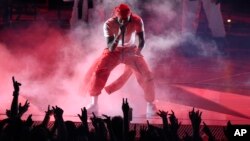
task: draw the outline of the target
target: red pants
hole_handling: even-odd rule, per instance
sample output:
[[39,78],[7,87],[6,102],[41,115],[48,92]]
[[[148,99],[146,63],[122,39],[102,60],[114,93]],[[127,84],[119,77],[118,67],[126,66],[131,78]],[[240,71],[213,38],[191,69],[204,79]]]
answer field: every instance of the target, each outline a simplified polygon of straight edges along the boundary
[[111,52],[107,49],[105,49],[101,57],[98,61],[94,70],[94,73],[91,79],[89,92],[91,96],[96,96],[100,94],[106,83],[111,71],[118,65],[121,63],[123,63],[130,67],[135,75],[138,82],[142,89],[143,87],[145,100],[148,102],[150,102],[154,101],[155,96],[154,85],[153,79],[148,67],[143,57],[144,56],[136,55],[135,52],[136,48],[134,47],[118,47],[114,50],[116,51]]
[[114,81],[107,86],[104,87],[105,91],[109,94],[110,94],[118,90],[123,86],[124,86],[124,85],[128,80],[132,74],[133,73],[132,69],[128,66],[126,65],[123,73]]

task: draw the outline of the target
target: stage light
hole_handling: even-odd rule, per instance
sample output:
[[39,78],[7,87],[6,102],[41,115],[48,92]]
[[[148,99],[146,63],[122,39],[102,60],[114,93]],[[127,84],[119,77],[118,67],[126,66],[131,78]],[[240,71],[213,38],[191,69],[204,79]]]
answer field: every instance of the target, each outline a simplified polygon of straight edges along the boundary
[[231,19],[227,19],[227,22],[230,23],[231,23]]

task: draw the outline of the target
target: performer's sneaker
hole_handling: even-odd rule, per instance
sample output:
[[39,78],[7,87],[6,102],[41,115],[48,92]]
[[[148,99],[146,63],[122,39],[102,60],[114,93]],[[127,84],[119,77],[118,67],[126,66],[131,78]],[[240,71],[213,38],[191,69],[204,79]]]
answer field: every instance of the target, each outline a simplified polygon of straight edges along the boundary
[[86,107],[88,114],[92,114],[93,113],[98,114],[98,104],[94,104],[92,103],[90,104]]
[[157,109],[154,103],[147,103],[146,116],[148,118],[153,117],[151,116],[156,116],[157,114]]

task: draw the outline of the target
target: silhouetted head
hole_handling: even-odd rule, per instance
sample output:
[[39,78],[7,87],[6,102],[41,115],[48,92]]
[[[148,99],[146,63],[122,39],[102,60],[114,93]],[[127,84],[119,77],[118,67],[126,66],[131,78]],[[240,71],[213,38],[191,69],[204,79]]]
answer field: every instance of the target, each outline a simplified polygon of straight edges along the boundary
[[111,122],[113,129],[115,135],[117,136],[118,140],[121,139],[122,139],[123,131],[122,133],[123,129],[123,118],[120,116],[114,116],[111,121]]

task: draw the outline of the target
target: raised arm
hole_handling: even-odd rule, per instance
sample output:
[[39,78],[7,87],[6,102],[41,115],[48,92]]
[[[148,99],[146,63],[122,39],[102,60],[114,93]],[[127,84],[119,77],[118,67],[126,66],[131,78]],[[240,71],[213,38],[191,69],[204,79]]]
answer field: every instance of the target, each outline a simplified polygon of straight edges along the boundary
[[45,110],[45,116],[41,124],[42,126],[47,128],[48,124],[50,120],[50,116],[54,115],[53,114],[53,110],[49,107],[51,106],[49,104],[46,112]]
[[66,125],[65,127],[63,116],[63,112],[64,112],[60,107],[56,106],[57,107],[52,107],[55,120],[55,124],[57,124],[57,139],[60,141],[67,141],[67,136],[68,138],[67,132]]
[[129,110],[130,108],[126,97],[126,99],[123,98],[122,108],[123,114],[123,137],[124,141],[127,141],[128,137],[129,130],[129,126],[130,122],[129,121]]
[[11,105],[10,116],[13,117],[17,117],[18,115],[18,102],[19,92],[19,88],[21,85],[21,83],[17,82],[13,76],[12,78],[14,90],[13,93],[13,99]]

